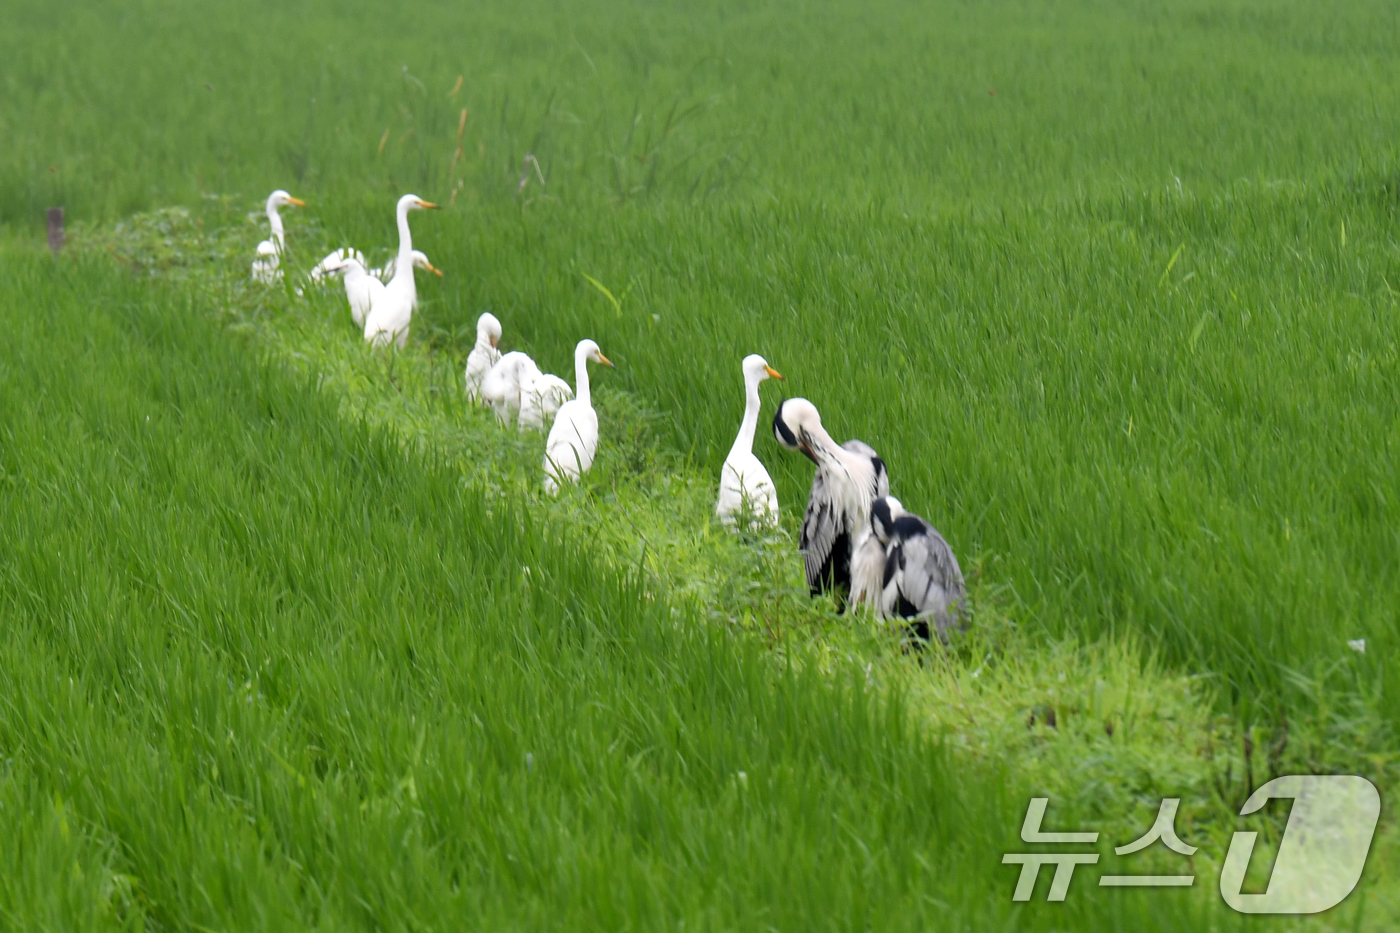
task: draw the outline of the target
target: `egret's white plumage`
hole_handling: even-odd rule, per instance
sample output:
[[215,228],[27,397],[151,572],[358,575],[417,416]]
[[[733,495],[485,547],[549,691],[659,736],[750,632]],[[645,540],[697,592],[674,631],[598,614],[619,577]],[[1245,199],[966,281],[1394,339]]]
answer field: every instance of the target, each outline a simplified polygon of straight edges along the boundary
[[280,258],[285,246],[284,225],[278,209],[284,207],[293,206],[302,207],[306,203],[294,197],[284,190],[278,189],[268,196],[265,208],[271,231],[270,238],[259,243],[256,250],[256,257],[251,264],[251,275],[254,280],[263,284],[271,284],[281,279]]
[[903,509],[900,503],[891,497],[881,497],[872,504],[870,540],[883,550],[884,558],[877,609],[881,617],[911,620],[910,630],[917,638],[928,641],[935,637],[946,642],[949,630],[961,624],[963,604],[966,594],[965,582],[953,551],[941,534],[926,520]]
[[498,319],[490,313],[484,313],[478,318],[475,344],[466,361],[465,374],[466,393],[469,400],[475,402],[481,400],[481,385],[484,378],[489,371],[501,357],[498,344],[502,334],[502,327]]
[[520,411],[522,389],[541,374],[539,368],[527,354],[519,351],[512,351],[501,356],[490,368],[481,381],[480,392],[481,401],[492,407],[502,424],[509,424],[513,416]]
[[777,523],[779,509],[776,489],[766,469],[754,454],[752,449],[761,405],[758,385],[767,378],[784,379],[761,356],[754,354],[743,358],[742,369],[745,383],[746,405],[739,432],[722,467],[716,513],[725,524],[733,525],[738,517],[746,512],[762,522]]
[[780,404],[773,423],[775,437],[783,446],[800,451],[817,465],[799,540],[799,548],[804,554],[806,576],[812,595],[851,587],[851,559],[870,532],[870,507],[874,500],[889,494],[889,482],[885,465],[873,449],[857,439],[838,446],[822,426],[817,408],[804,398],[791,398]]
[[551,494],[557,494],[559,486],[564,480],[573,481],[590,468],[595,456],[598,440],[598,425],[596,413],[592,406],[587,364],[590,360],[611,367],[612,363],[602,354],[597,344],[591,338],[579,341],[575,353],[576,388],[574,398],[564,403],[559,409],[547,438],[544,462],[544,489]]
[[534,377],[521,386],[519,416],[519,425],[521,430],[530,429],[543,431],[546,419],[555,415],[564,403],[573,397],[573,391],[564,379],[552,374],[541,374]]
[[385,285],[367,272],[361,259],[352,255],[332,262],[329,256],[323,262],[325,274],[342,274],[347,298],[355,325],[363,329],[372,308],[384,295]]
[[394,275],[386,285],[383,295],[373,302],[365,323],[365,340],[375,347],[387,346],[391,342],[402,348],[406,343],[412,315],[417,303],[417,296],[414,278],[414,252],[408,218],[409,211],[419,209],[436,209],[437,205],[425,201],[413,194],[406,194],[397,202],[396,217],[400,239],[398,259]]

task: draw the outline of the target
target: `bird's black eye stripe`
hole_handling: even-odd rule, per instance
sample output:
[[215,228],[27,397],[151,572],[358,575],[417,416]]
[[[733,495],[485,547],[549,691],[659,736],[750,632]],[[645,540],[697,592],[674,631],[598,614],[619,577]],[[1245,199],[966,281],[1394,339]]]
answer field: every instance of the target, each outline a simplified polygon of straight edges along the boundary
[[871,458],[874,468],[877,481],[886,471],[886,467],[884,461],[878,455]]
[[882,497],[875,502],[872,506],[872,529],[885,530],[889,528],[892,521],[890,508],[887,500]]
[[893,522],[895,535],[903,539],[907,539],[926,535],[926,530],[924,522],[916,516],[902,516]]
[[773,427],[775,438],[783,445],[793,449],[798,449],[798,441],[794,434],[789,430],[782,417],[784,403],[779,406],[773,420]]

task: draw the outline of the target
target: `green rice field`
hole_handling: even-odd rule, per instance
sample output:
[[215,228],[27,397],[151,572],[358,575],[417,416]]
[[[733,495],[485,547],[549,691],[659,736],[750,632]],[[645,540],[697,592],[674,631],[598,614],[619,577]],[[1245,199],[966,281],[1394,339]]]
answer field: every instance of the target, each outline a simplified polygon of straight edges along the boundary
[[[0,928],[18,930],[1393,930],[1400,921],[1400,834],[1388,798],[1400,785],[1400,408],[1400,6],[1375,0],[770,2],[424,4],[5,0],[0,13],[0,625]],[[892,493],[944,533],[969,579],[970,629],[948,647],[910,654],[887,625],[807,596],[796,546],[812,465],[774,442],[766,426],[781,397],[811,398],[834,437],[866,440],[888,463]],[[1224,905],[1217,882],[1234,831],[1261,832],[1244,890],[1264,891],[1289,811],[1283,801],[1241,818],[1248,793],[1274,776],[1360,773],[1380,788],[1383,815],[1359,886],[1343,903],[1314,917],[1243,916]],[[542,438],[505,429],[463,397],[462,367],[485,311],[503,321],[503,345],[568,378],[574,343],[592,336],[617,368],[593,371],[602,442],[594,469],[555,500],[540,490]],[[381,261],[397,246],[392,205],[409,190],[444,207],[412,215],[414,240],[445,276],[418,276],[420,305],[404,350],[369,352],[337,289],[298,289],[295,273],[346,243]],[[764,385],[757,452],[779,487],[781,527],[729,535],[712,516],[718,474],[743,411],[739,359],[757,351],[787,377]],[[1003,853],[1052,850],[1018,838],[1030,798],[1050,797],[1046,828],[1101,832],[1063,902],[1047,902],[1049,868],[1026,903]],[[275,187],[309,202],[288,212],[284,284],[257,286],[247,273]],[[1148,830],[1164,797],[1181,798],[1176,828],[1196,854],[1113,854]],[[1189,889],[1104,889],[1098,875],[1189,872]],[[64,206],[69,243],[56,259],[44,245],[44,210]]]

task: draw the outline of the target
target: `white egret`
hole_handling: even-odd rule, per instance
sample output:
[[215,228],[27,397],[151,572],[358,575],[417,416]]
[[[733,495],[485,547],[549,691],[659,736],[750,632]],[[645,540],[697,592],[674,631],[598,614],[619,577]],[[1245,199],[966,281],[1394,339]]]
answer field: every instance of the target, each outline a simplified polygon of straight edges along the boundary
[[573,397],[573,392],[566,381],[553,374],[541,374],[529,380],[522,385],[520,394],[519,425],[522,431],[526,429],[543,430],[546,419],[555,415],[563,404]]
[[538,367],[528,355],[519,351],[512,351],[501,356],[482,378],[480,389],[481,402],[491,406],[502,424],[509,424],[513,415],[519,412],[521,405],[521,394],[524,387],[542,374]]
[[354,322],[359,328],[364,328],[370,311],[376,302],[382,299],[385,289],[384,284],[367,272],[361,259],[352,255],[332,262],[329,256],[323,262],[325,274],[339,274],[343,276],[344,286]]
[[598,424],[596,412],[592,406],[587,363],[591,361],[612,367],[612,363],[602,354],[597,344],[592,339],[584,339],[575,348],[576,387],[574,398],[564,403],[559,409],[548,436],[543,464],[545,473],[544,489],[552,495],[557,494],[560,483],[566,480],[573,481],[590,468],[595,456],[598,440]]
[[345,260],[353,258],[359,262],[363,268],[366,260],[360,251],[352,247],[345,247],[332,251],[307,273],[308,277],[313,284],[321,284],[324,279],[340,270],[340,264]]
[[263,284],[271,284],[281,279],[280,256],[285,247],[284,225],[278,209],[290,206],[305,207],[305,202],[292,196],[284,190],[278,189],[269,195],[266,202],[266,213],[271,229],[271,237],[257,244],[256,257],[252,262],[251,275],[254,280]]
[[926,520],[904,510],[897,499],[882,496],[873,503],[871,511],[872,540],[878,541],[885,553],[878,607],[881,617],[910,620],[910,633],[926,643],[935,636],[946,643],[949,630],[962,622],[962,611],[966,593],[965,582],[953,551],[941,534]]
[[498,319],[490,313],[483,313],[478,319],[476,333],[476,342],[466,361],[465,374],[466,393],[469,400],[474,402],[481,401],[481,384],[486,374],[501,357],[498,344],[502,334],[502,327]]
[[737,437],[722,467],[716,513],[726,525],[733,525],[737,517],[747,508],[751,515],[765,523],[777,523],[779,509],[776,489],[766,469],[754,454],[752,449],[761,406],[759,384],[770,377],[782,380],[783,376],[765,362],[763,357],[753,354],[744,358],[741,365],[745,383],[746,406]]
[[785,447],[799,450],[817,465],[799,540],[799,548],[803,552],[806,576],[812,594],[849,589],[851,582],[851,558],[870,531],[870,506],[875,499],[889,494],[889,479],[884,463],[872,448],[857,439],[838,446],[822,426],[818,410],[807,399],[793,398],[782,402],[773,420],[775,438]]
[[414,252],[408,218],[409,211],[419,209],[436,209],[437,205],[425,201],[413,194],[405,194],[397,203],[396,216],[400,240],[397,263],[394,276],[386,285],[384,295],[372,305],[365,323],[365,340],[375,347],[386,346],[392,342],[402,349],[406,342],[412,315],[417,303],[417,296],[414,278]]

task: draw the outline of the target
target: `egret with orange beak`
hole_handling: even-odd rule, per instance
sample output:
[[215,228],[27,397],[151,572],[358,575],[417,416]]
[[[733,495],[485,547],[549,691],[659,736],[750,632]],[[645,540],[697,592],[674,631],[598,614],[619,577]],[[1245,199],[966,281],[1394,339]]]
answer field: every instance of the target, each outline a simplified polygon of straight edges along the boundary
[[738,518],[744,514],[763,524],[777,524],[779,510],[776,489],[766,469],[753,452],[753,445],[761,404],[758,385],[769,377],[783,380],[783,376],[765,362],[763,357],[753,354],[744,358],[741,365],[745,383],[746,405],[739,432],[722,468],[716,513],[726,525],[734,526]]
[[396,218],[400,239],[400,243],[393,276],[387,284],[382,298],[374,303],[366,320],[364,334],[366,341],[375,347],[386,346],[392,342],[401,348],[405,345],[413,312],[417,304],[417,295],[414,277],[414,251],[408,217],[409,211],[421,209],[437,209],[437,205],[430,203],[413,194],[405,194],[397,203]]
[[263,284],[271,284],[281,279],[280,256],[285,247],[284,226],[278,208],[293,206],[304,207],[305,202],[292,196],[284,190],[279,189],[271,193],[267,199],[265,208],[271,231],[270,238],[259,243],[257,247],[256,256],[252,263],[251,272],[253,279]]
[[544,461],[544,489],[552,495],[556,494],[563,481],[576,481],[581,474],[589,470],[595,457],[598,441],[598,419],[592,404],[587,364],[592,361],[609,367],[613,366],[593,340],[585,339],[578,343],[575,352],[576,386],[574,398],[561,404],[548,436]]

